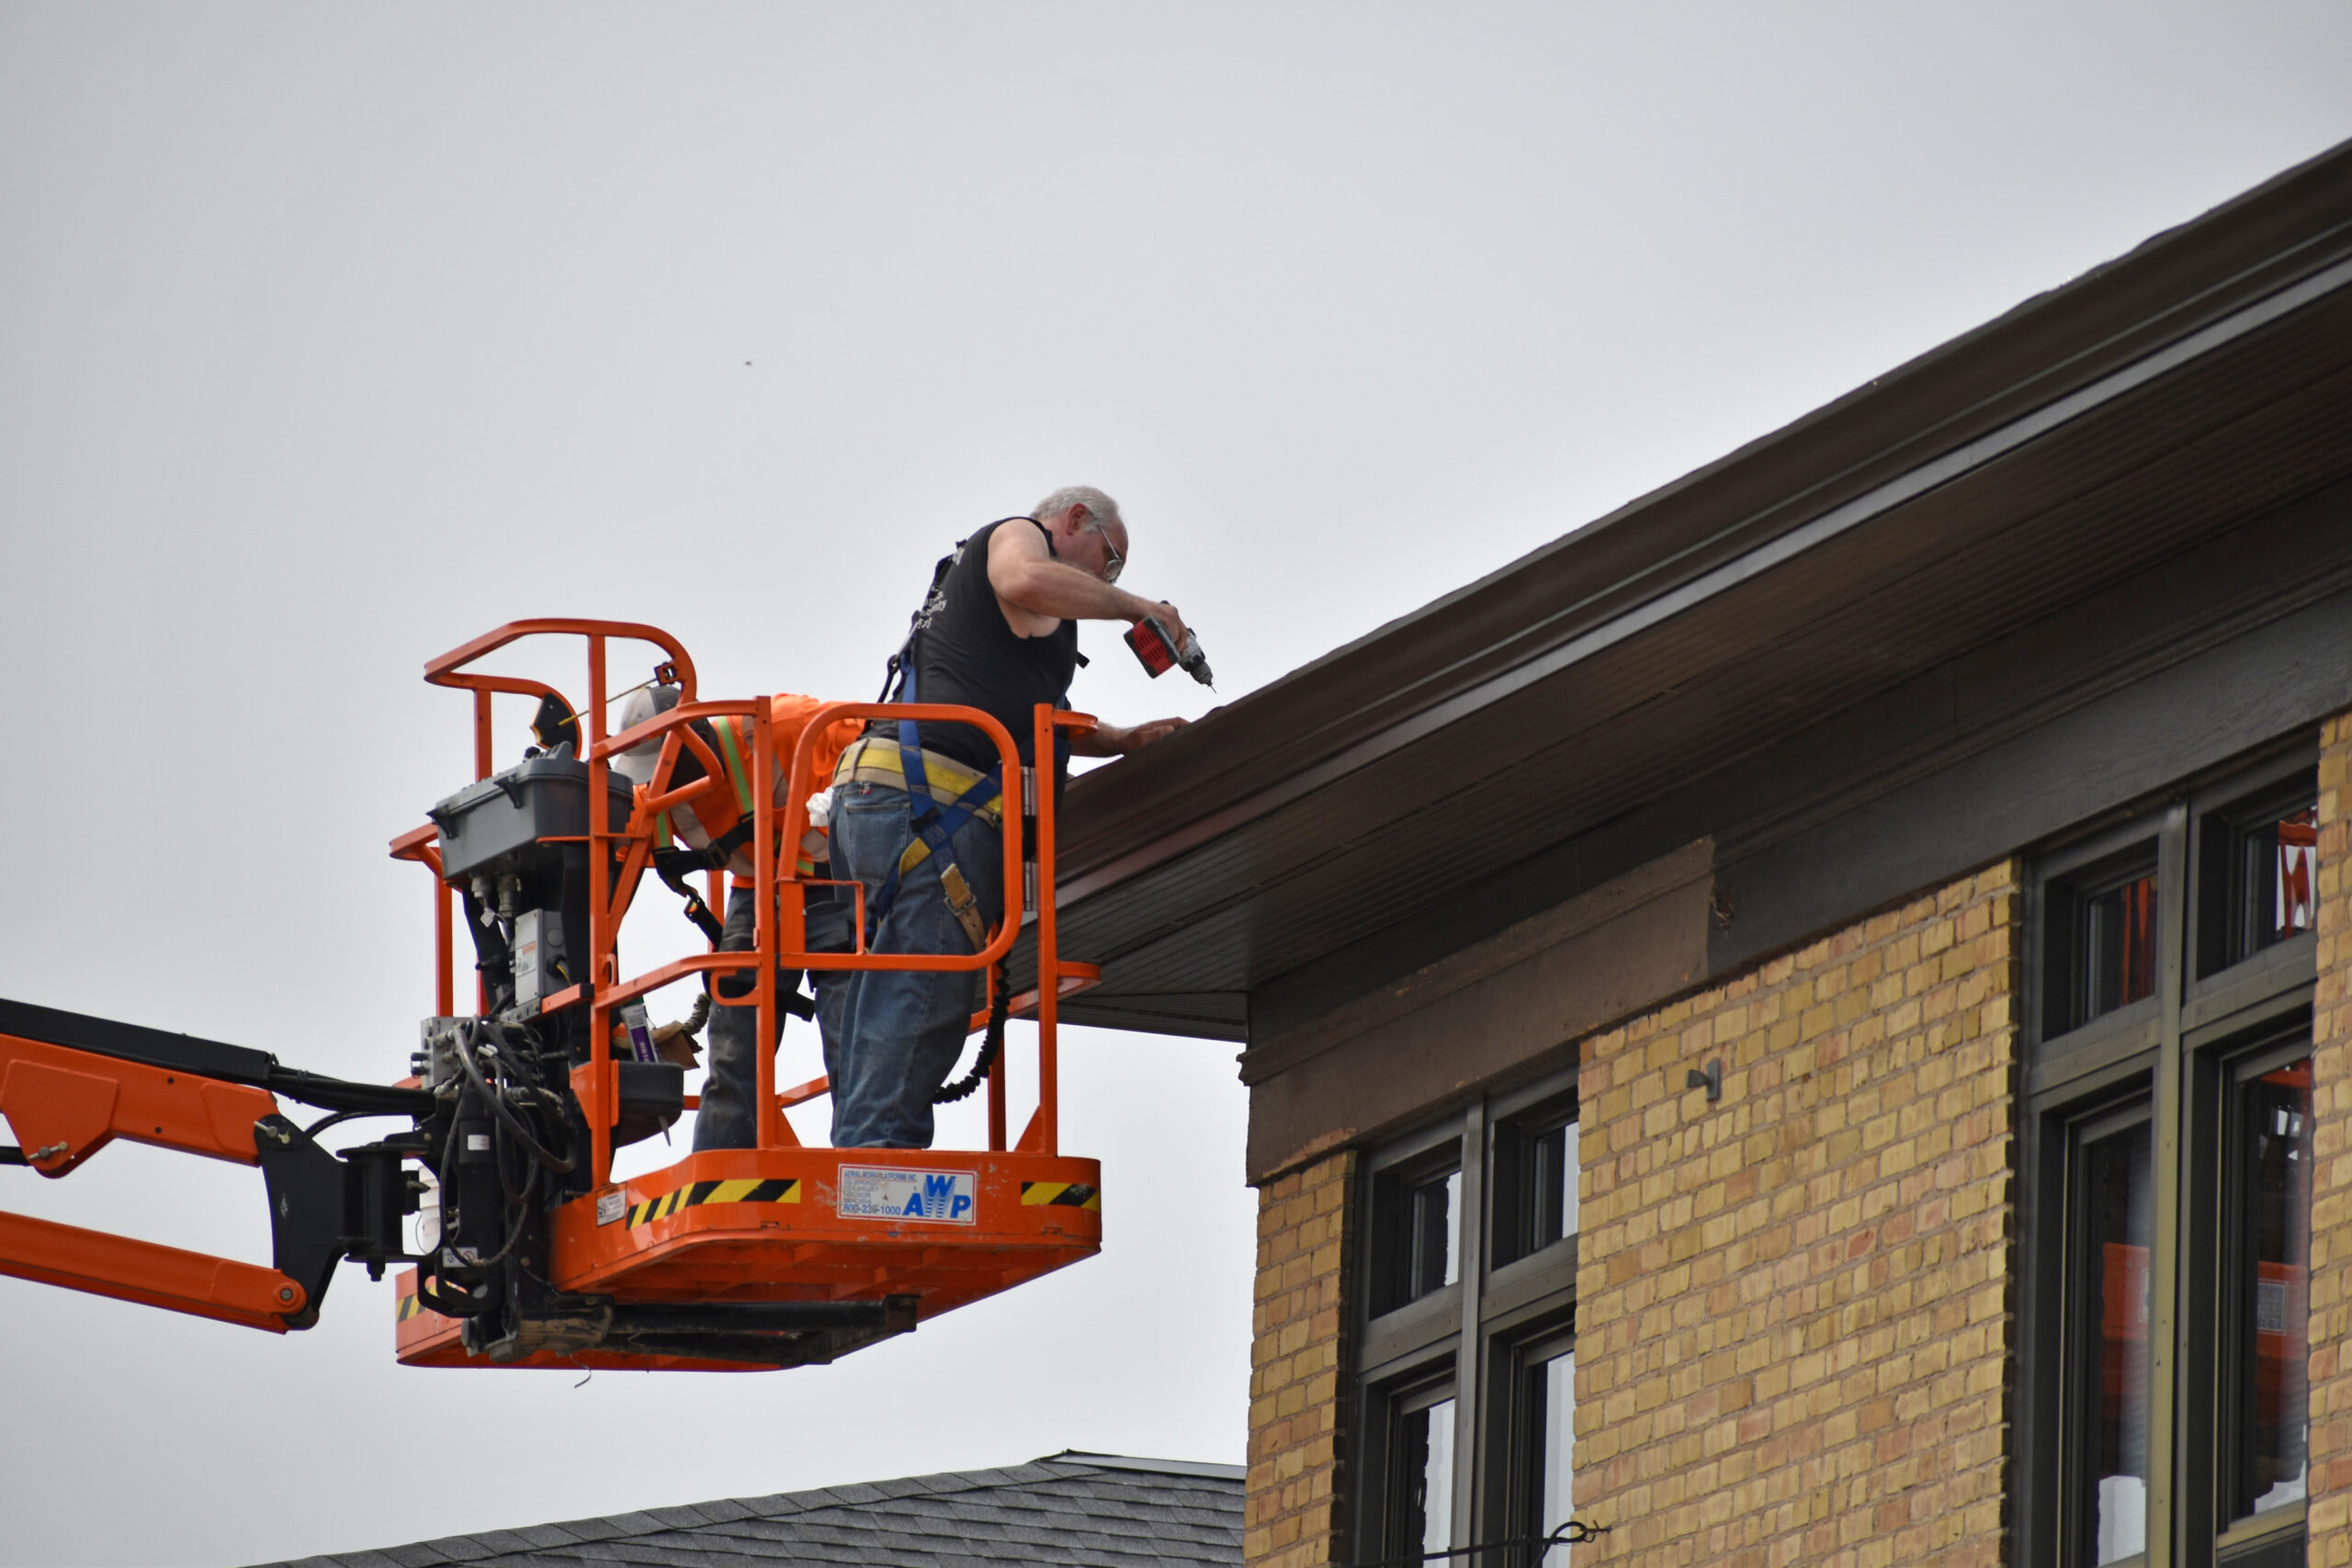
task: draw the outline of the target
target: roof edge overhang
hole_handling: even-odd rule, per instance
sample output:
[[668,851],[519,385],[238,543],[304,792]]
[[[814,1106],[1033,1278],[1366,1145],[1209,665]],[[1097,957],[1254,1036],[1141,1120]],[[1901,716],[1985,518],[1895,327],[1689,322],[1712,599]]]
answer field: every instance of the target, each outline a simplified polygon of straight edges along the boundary
[[[2053,615],[2122,604],[2143,618],[2228,543],[2330,536],[2352,428],[2340,429],[2352,316],[2352,146],[2348,142],[1736,452],[1216,712],[1183,733],[1072,784],[1059,858],[1066,949],[1104,962],[1104,985],[1065,1006],[1069,1021],[1267,1043],[1345,1001],[1700,837],[1717,844],[1717,870],[1865,797],[1958,761],[2195,653],[2170,622],[2124,660],[2084,649]],[[1637,822],[1639,797],[1550,825],[1506,897],[1442,889],[1377,936],[1343,919],[1329,942],[1287,934],[1362,895],[1333,870],[1430,799],[1413,798],[1385,827],[1352,803],[1399,782],[1432,795],[1429,753],[1541,714],[1555,750],[1572,731],[1636,767],[1657,762],[1662,712],[1676,710],[1682,747],[1728,691],[1772,701],[1806,695],[1757,685],[1812,659],[1815,700],[1894,711],[1930,688],[1946,711],[1941,729],[1900,754],[1841,730],[1836,757],[1807,761],[1809,797],[1782,796],[1778,826],[1724,804],[1738,756],[1766,744],[1753,732],[1705,758],[1713,791],[1662,779],[1655,793],[1702,803],[1669,839]],[[1865,633],[1748,638],[1747,620],[1797,602],[1868,606],[1899,571],[1912,606],[1951,622],[1935,649]],[[2143,509],[2086,522],[2082,498],[2134,467],[2229,490],[2154,543],[2132,539]],[[2333,551],[2289,592],[2205,615],[2199,648],[2236,637],[2336,591]],[[1994,607],[1984,569],[2022,569],[2047,536],[2062,536],[2073,576],[2030,614]],[[2048,653],[2054,639],[2080,658],[2026,702],[1956,690],[1999,659]],[[1784,900],[1770,922],[1744,916],[1734,940],[1708,942],[1707,974],[1812,908]],[[2259,496],[2234,479],[2284,453],[2295,470]],[[1318,869],[1277,840],[1284,831],[1324,839]],[[1480,743],[1490,783],[1516,766],[1510,748]],[[1741,646],[1744,668],[1691,649]],[[1932,553],[1903,542],[1941,529]]]
[[1448,724],[1548,671],[1629,636],[1947,479],[2344,282],[2352,242],[2352,145],[2347,141],[1918,357],[1796,421],[1280,678],[1149,750],[1073,780],[1059,856],[1066,903],[1091,897],[1414,736]]

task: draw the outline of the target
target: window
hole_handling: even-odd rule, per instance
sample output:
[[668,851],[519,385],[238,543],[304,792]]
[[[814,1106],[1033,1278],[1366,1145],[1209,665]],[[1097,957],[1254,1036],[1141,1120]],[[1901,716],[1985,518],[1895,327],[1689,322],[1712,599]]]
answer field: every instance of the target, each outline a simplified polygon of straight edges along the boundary
[[1496,1251],[1498,1261],[1508,1263],[1537,1253],[1577,1233],[1579,1145],[1574,1099],[1537,1115],[1499,1124],[1497,1133]]
[[2155,987],[2155,957],[2158,942],[2156,849],[2153,841],[2131,847],[2120,855],[2049,884],[2044,898],[2047,973],[2059,981],[2045,990],[2045,1031],[2057,1035],[2153,997]]
[[1436,1385],[1399,1399],[1393,1431],[1388,1492],[1392,1517],[1386,1535],[1390,1555],[1442,1551],[1452,1542],[1456,1403],[1448,1385]]
[[1385,1313],[1454,1285],[1460,1274],[1462,1178],[1458,1144],[1437,1148],[1383,1174],[1376,1179],[1374,1202],[1375,1254],[1381,1260],[1375,1291],[1376,1309]]
[[2073,1166],[2076,1183],[2067,1206],[2077,1231],[2072,1249],[2082,1288],[2072,1295],[2074,1345],[2066,1425],[2081,1444],[2072,1469],[2086,1480],[2077,1495],[2075,1561],[2098,1565],[2124,1562],[2143,1552],[2146,1537],[2150,1362],[2148,1266],[2153,1219],[2151,1131],[2143,1107],[2079,1130]]
[[[1357,1370],[1364,1485],[1356,1499],[1354,1561],[1371,1562],[1543,1536],[1566,1520],[1573,1502],[1574,1300],[1579,1153],[1572,1077],[1489,1099],[1373,1154],[1359,1201],[1369,1205],[1369,1247],[1359,1308]],[[1512,1568],[1539,1560],[1532,1546],[1501,1544],[1453,1561]]]
[[[1518,1469],[1511,1480],[1510,1535],[1519,1539],[1544,1538],[1568,1520],[1573,1510],[1574,1354],[1572,1335],[1532,1343],[1518,1357],[1513,1454]],[[1532,1551],[1518,1560],[1533,1562]]]
[[2233,1393],[2226,1416],[2228,1516],[2234,1519],[2261,1516],[2301,1502],[2306,1495],[2305,1435],[2307,1392],[2309,1224],[2312,1160],[2312,1063],[2299,1042],[2241,1065],[2233,1087],[2224,1200],[2234,1212],[2232,1255],[2224,1261],[2222,1310],[2224,1383]]
[[2254,798],[2208,814],[2201,829],[2199,977],[2207,976],[2312,929],[2316,863],[2316,817],[2312,786],[2294,779],[2279,789],[2258,793]]
[[2248,1565],[2302,1561],[2312,1127],[2310,1019],[2316,960],[2311,917],[2317,782],[2307,751],[2183,794],[2165,808],[2043,857],[2030,904],[2033,1036],[2027,1041],[2020,1263],[2023,1288],[2012,1487],[2020,1568],[2089,1568],[2150,1562]]
[[1403,1299],[1415,1299],[1455,1283],[1459,1276],[1459,1225],[1461,1178],[1458,1169],[1419,1184],[1409,1192],[1408,1204],[1411,1242],[1407,1253],[1408,1268]]

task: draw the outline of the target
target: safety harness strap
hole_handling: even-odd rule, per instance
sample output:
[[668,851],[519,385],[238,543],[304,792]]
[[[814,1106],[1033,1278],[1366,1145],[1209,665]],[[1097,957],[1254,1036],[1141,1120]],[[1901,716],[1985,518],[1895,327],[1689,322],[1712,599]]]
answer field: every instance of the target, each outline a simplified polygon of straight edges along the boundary
[[[975,815],[998,805],[1002,795],[1001,761],[944,807],[930,783],[917,721],[903,717],[897,723],[901,780],[909,797],[910,825],[915,835],[867,908],[866,945],[871,949],[884,916],[895,902],[903,876],[927,859],[936,856],[944,896],[976,952],[986,946],[987,928],[976,897],[950,852],[950,839]],[[922,631],[944,607],[946,582],[970,541],[967,539],[938,562],[923,605],[910,619],[910,630],[901,648],[888,661],[881,701],[917,704],[918,644]],[[1034,739],[1023,736],[1016,745],[1016,755],[1025,764],[1035,765]],[[1057,732],[1052,744],[1057,775],[1069,753],[1067,739]],[[1023,516],[1001,522],[1028,521],[1045,534],[1049,553],[1054,553],[1051,534],[1038,518]],[[1057,707],[1068,706],[1067,691],[1057,699]]]
[[933,806],[888,876],[869,909],[869,947],[882,915],[895,901],[902,878],[927,859],[937,856],[944,897],[976,952],[986,945],[987,928],[978,902],[949,849],[953,835],[1001,794],[994,770],[944,811]]
[[[903,766],[896,738],[884,739],[868,734],[845,749],[831,775],[834,787],[859,783],[878,784],[896,790],[905,788]],[[961,795],[986,776],[934,750],[926,750],[924,763],[931,796],[942,807],[952,807]],[[996,802],[982,807],[980,813],[993,824],[998,815]]]
[[[1001,796],[1001,766],[982,774],[949,806],[942,807],[930,786],[919,729],[914,720],[902,718],[898,726],[900,769],[910,807],[910,826],[915,834],[867,908],[866,947],[872,949],[882,920],[896,900],[903,877],[926,859],[937,856],[943,896],[975,952],[987,946],[987,926],[973,891],[952,856],[951,839],[974,815]],[[912,636],[898,672],[896,701],[917,702]]]
[[684,880],[686,871],[707,869],[707,863],[702,851],[657,850],[653,852],[653,865],[660,879],[683,899],[684,915],[698,928],[715,948],[723,939],[723,925],[696,891]]

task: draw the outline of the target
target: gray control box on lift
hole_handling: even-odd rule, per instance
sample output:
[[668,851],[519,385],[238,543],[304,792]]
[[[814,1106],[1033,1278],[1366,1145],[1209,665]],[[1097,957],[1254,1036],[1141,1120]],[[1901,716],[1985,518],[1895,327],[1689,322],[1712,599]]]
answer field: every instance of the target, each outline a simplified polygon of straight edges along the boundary
[[[452,880],[494,869],[514,852],[548,839],[583,840],[588,831],[589,766],[568,757],[544,756],[531,759],[472,784],[432,807],[427,815],[438,829],[443,877]],[[625,828],[633,805],[631,782],[616,771],[607,771],[608,830]]]

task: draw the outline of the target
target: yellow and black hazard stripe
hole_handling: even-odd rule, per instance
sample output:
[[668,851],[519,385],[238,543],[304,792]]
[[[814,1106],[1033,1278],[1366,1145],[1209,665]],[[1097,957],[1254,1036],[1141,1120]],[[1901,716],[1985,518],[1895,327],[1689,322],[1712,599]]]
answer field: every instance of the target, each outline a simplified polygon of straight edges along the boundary
[[398,1297],[397,1321],[405,1322],[420,1314],[424,1309],[417,1295],[413,1292]]
[[800,1203],[800,1179],[738,1179],[700,1181],[629,1207],[627,1214],[626,1228],[637,1228],[659,1219],[669,1217],[684,1208],[709,1203],[748,1202]]
[[1069,1206],[1101,1212],[1101,1196],[1099,1189],[1090,1184],[1046,1181],[1024,1181],[1022,1185],[1021,1203],[1026,1205]]

